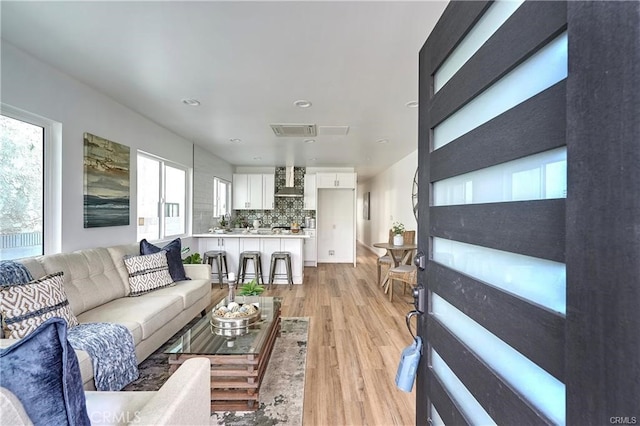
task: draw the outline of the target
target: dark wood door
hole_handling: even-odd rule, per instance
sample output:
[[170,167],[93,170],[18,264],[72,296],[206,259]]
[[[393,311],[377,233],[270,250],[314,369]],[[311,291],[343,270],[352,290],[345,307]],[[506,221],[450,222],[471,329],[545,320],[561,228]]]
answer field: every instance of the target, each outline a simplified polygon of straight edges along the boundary
[[640,148],[640,7],[638,2],[515,2],[452,1],[420,51],[419,186],[418,246],[427,258],[426,268],[419,273],[419,285],[426,288],[426,311],[419,321],[419,332],[425,343],[417,381],[417,424],[583,424],[640,423],[640,314]]

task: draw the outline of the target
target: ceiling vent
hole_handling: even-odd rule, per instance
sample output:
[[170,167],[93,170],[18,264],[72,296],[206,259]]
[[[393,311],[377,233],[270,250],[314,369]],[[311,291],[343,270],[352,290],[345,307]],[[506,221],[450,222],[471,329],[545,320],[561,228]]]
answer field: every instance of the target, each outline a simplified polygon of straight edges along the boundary
[[279,137],[302,137],[317,136],[317,130],[315,124],[270,124],[271,127],[275,135]]

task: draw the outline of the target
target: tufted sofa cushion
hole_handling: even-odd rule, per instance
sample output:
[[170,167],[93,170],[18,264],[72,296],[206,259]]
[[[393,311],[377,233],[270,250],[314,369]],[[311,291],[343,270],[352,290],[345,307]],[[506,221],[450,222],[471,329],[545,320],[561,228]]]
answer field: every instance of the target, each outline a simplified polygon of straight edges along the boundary
[[108,302],[125,296],[128,291],[128,286],[123,282],[107,248],[95,248],[69,253],[64,253],[39,257],[37,259],[47,274],[55,273],[60,271],[64,272],[64,286],[72,311],[77,315]]
[[134,243],[132,244],[128,244],[113,246],[107,248],[117,270],[122,282],[125,283],[126,291],[126,296],[130,295],[129,278],[129,273],[124,262],[125,256],[133,256],[140,255],[139,243]]

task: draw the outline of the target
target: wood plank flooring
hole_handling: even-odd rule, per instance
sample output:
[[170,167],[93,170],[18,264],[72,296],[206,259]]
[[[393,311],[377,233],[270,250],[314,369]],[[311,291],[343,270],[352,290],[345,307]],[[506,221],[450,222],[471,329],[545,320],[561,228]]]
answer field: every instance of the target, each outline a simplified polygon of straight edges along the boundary
[[[412,339],[406,328],[404,316],[413,307],[409,291],[403,296],[401,284],[396,286],[392,303],[376,283],[376,255],[359,245],[357,251],[357,268],[350,264],[321,264],[316,268],[305,268],[305,279],[303,285],[294,285],[291,291],[287,285],[274,285],[272,290],[267,290],[263,295],[283,297],[282,317],[310,317],[310,324],[306,373],[303,424],[307,426],[360,425],[415,425],[415,391],[406,394],[395,387],[394,379],[402,349],[410,344]],[[228,291],[213,285],[213,300],[219,300]]]

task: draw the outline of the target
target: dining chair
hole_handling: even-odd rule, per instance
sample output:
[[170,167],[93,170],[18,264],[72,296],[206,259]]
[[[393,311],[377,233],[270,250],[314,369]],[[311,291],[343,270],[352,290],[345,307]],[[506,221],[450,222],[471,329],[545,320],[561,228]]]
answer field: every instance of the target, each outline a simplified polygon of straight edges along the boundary
[[[393,266],[393,259],[387,253],[377,259],[377,279],[378,285],[382,285],[381,280],[381,269],[382,265]],[[411,231],[404,231],[403,236],[404,244],[413,244],[415,237],[415,230]],[[389,244],[393,244],[393,237],[394,235],[392,230],[389,230]],[[403,263],[407,263],[407,261],[412,259],[403,259]]]
[[[381,269],[382,265],[391,265],[393,261],[391,257],[388,253],[385,253],[385,255],[381,256],[377,259],[377,279],[378,285],[381,285]],[[390,228],[389,232],[388,243],[392,245],[393,239],[393,232]]]
[[417,285],[417,268],[415,265],[407,264],[403,264],[396,267],[391,268],[388,273],[389,285],[388,291],[389,295],[389,300],[392,301],[393,297],[393,290],[395,281],[401,281],[403,284],[403,294],[405,294],[406,286],[409,285],[413,288]]

